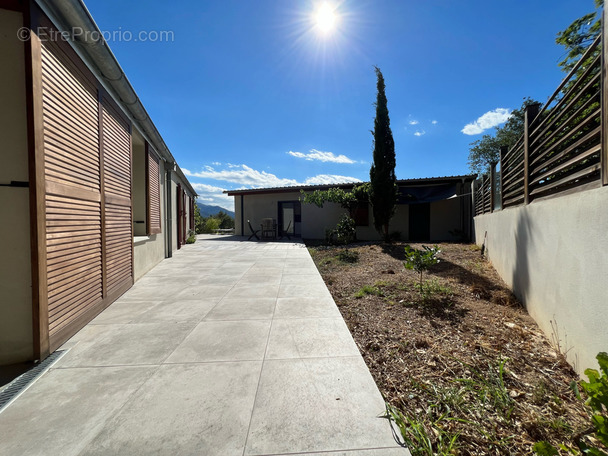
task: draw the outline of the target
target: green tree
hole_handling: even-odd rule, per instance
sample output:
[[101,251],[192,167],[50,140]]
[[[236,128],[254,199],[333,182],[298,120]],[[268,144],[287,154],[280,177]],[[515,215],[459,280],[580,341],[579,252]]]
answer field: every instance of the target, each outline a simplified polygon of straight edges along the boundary
[[203,219],[200,213],[200,209],[198,205],[199,204],[194,203],[194,209],[195,229],[196,233],[199,234],[203,233]]
[[302,190],[302,195],[301,200],[307,204],[314,204],[321,209],[326,202],[339,204],[343,208],[348,210],[350,217],[354,217],[355,211],[360,203],[365,203],[369,201],[369,194],[370,186],[368,182],[363,184],[355,185],[349,192],[340,188],[331,188],[327,190],[315,190],[314,192],[308,193]]
[[[524,98],[521,108],[514,110],[508,121],[501,127],[497,128],[494,134],[486,134],[480,139],[470,144],[470,148],[468,160],[469,167],[472,172],[481,173],[487,172],[492,162],[499,162],[500,146],[512,146],[524,133],[524,111],[526,106],[538,102],[529,98]],[[570,72],[583,55],[587,49],[601,32],[601,15],[599,10],[603,5],[603,0],[595,0],[596,11],[585,15],[572,22],[568,27],[557,34],[556,43],[565,47],[565,58],[557,64],[566,72]],[[589,57],[588,62],[584,62],[579,71],[583,72],[595,57],[596,53]],[[575,82],[575,77],[564,89],[566,91]]]
[[375,67],[377,82],[376,116],[374,122],[373,139],[373,161],[370,171],[370,200],[373,210],[374,226],[383,236],[385,240],[389,241],[389,223],[394,213],[397,199],[397,191],[395,171],[396,161],[394,143],[391,128],[385,92],[385,84],[383,76],[379,68]]
[[302,190],[300,200],[307,204],[314,204],[321,209],[326,202],[339,204],[343,208],[347,210],[349,214],[344,214],[335,229],[327,231],[328,237],[328,241],[332,242],[333,235],[337,236],[339,241],[347,244],[356,239],[356,227],[354,219],[355,211],[361,203],[368,204],[370,183],[355,185],[350,192],[340,188],[332,188],[325,190],[317,190],[308,193]]
[[482,174],[487,172],[493,162],[499,162],[500,152],[501,146],[513,146],[524,133],[524,114],[526,106],[539,103],[531,98],[524,98],[523,102],[520,108],[512,111],[511,116],[502,127],[497,127],[494,134],[486,134],[480,139],[470,144],[468,163],[470,170],[475,173]]
[[214,217],[211,216],[204,219],[203,226],[203,233],[213,233],[218,229],[220,228],[220,224],[218,219]]
[[[568,27],[557,34],[556,43],[565,47],[566,56],[558,65],[566,72],[570,72],[588,48],[599,35],[601,31],[601,14],[600,9],[603,5],[603,0],[595,0],[596,11],[585,15],[572,22]],[[596,56],[590,56],[591,59]]]
[[220,229],[229,229],[234,228],[235,224],[234,220],[231,216],[226,213],[222,211],[220,211],[213,217],[218,220]]

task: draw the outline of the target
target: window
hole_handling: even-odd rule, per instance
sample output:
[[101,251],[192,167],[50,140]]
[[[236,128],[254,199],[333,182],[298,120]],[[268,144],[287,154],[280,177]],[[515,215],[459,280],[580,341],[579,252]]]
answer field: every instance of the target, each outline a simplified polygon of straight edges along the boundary
[[160,159],[154,150],[135,129],[132,136],[132,194],[133,216],[133,236],[148,236],[161,233],[161,211],[160,174]]

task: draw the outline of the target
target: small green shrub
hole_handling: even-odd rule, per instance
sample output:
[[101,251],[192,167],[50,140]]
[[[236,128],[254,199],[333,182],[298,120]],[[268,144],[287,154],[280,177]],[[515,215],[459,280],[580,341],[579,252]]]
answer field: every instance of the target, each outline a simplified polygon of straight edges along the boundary
[[325,243],[334,245],[338,244],[347,245],[356,239],[356,225],[354,220],[347,214],[343,214],[341,218],[334,229],[326,229],[325,234]]
[[377,286],[367,285],[365,285],[354,294],[355,298],[361,298],[367,295],[373,295],[382,297],[384,294],[381,289]]
[[220,223],[218,219],[211,217],[210,217],[206,219],[202,228],[202,232],[205,233],[213,233],[218,229],[220,228]]
[[412,249],[408,244],[405,248],[406,261],[404,263],[405,268],[416,271],[420,274],[420,292],[422,297],[423,284],[422,280],[423,272],[429,269],[433,265],[439,263],[437,256],[441,251],[437,245],[430,247],[422,245],[423,250]]
[[337,255],[338,260],[345,263],[354,263],[358,262],[359,258],[359,253],[356,251],[345,249],[346,250],[341,250]]
[[196,235],[195,231],[191,230],[188,230],[188,237],[186,240],[186,244],[192,244],[196,242]]
[[345,244],[348,244],[354,240],[356,235],[356,225],[354,219],[349,216],[348,214],[344,214],[336,226],[335,231],[337,238],[338,242]]
[[[600,352],[596,358],[600,367],[601,373],[594,369],[586,369],[584,372],[589,381],[581,380],[580,385],[589,398],[585,402],[591,409],[591,422],[592,426],[588,431],[578,434],[574,442],[576,446],[559,445],[560,449],[572,454],[582,454],[596,456],[608,456],[608,453],[595,446],[591,446],[588,442],[583,440],[583,437],[588,434],[593,435],[594,440],[604,445],[608,449],[608,353],[604,352]],[[537,443],[532,447],[536,454],[543,456],[552,456],[560,454],[558,450],[547,442],[543,441]],[[572,382],[571,387],[580,400],[580,395],[578,387],[576,383]]]
[[421,284],[416,284],[416,288],[418,288],[420,292],[424,299],[430,298],[434,295],[441,295],[449,297],[453,296],[454,290],[450,286],[441,284],[438,280],[427,280]]

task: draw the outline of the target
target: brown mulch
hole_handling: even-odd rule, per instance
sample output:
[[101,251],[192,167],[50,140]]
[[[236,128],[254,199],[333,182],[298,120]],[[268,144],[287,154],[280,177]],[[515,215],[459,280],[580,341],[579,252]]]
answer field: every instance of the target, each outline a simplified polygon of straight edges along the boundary
[[[421,424],[433,443],[433,451],[440,451],[444,435],[457,435],[454,454],[469,455],[494,454],[531,454],[533,443],[545,439],[553,444],[572,443],[572,437],[589,426],[589,414],[568,385],[579,377],[523,308],[476,246],[467,244],[441,244],[440,264],[434,265],[423,277],[430,291],[422,298],[417,287],[419,274],[404,268],[404,243],[368,243],[349,246],[349,252],[356,252],[360,259],[354,263],[343,262],[337,257],[344,247],[310,246],[309,250],[334,298],[380,390],[389,404]],[[367,285],[367,293],[360,290]]]

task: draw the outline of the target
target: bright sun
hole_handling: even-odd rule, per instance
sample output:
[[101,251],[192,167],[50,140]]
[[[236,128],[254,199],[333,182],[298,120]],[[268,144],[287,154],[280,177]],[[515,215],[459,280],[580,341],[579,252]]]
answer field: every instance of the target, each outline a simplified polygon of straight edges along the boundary
[[338,17],[335,12],[335,8],[331,5],[326,2],[322,3],[315,13],[314,18],[317,27],[323,34],[327,34],[334,30],[338,21]]

